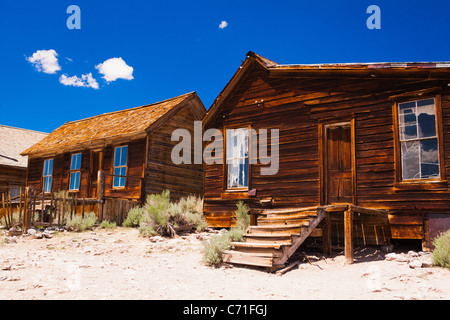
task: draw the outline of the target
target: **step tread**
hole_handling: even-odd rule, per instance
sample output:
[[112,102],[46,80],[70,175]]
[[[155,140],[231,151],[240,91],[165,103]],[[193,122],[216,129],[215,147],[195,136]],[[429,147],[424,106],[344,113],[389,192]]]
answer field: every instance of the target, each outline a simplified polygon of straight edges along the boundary
[[305,212],[296,214],[288,215],[274,214],[266,215],[268,216],[258,218],[258,221],[263,220],[281,220],[300,219],[306,219],[310,218],[317,217],[317,213],[316,212],[308,213],[303,213]]
[[251,253],[235,251],[225,251],[222,256],[223,262],[255,266],[266,267],[272,267],[274,258],[272,254],[268,253]]
[[274,243],[269,243],[251,242],[232,242],[231,244],[236,248],[261,248],[274,249],[278,249],[285,245],[286,244]]

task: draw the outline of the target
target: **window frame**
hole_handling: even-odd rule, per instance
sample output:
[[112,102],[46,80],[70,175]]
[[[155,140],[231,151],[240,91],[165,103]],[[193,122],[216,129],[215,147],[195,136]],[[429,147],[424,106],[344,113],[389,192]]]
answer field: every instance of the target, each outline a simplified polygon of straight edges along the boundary
[[[71,154],[71,158],[69,174],[69,192],[75,192],[80,191],[81,179],[81,164],[83,156],[82,157],[82,152],[77,152],[79,153],[75,153]],[[74,189],[71,188],[72,184],[72,175],[74,174],[78,174],[78,188]],[[79,163],[79,168],[72,169],[72,165],[73,157],[78,155],[80,156]]]
[[[112,162],[112,189],[125,189],[127,184],[127,180],[126,177],[128,172],[129,152],[129,146],[127,145],[119,145],[121,146],[114,147]],[[126,164],[124,165],[120,165],[120,160],[119,162],[119,166],[115,166],[116,150],[124,148],[125,146],[127,149],[126,160]],[[119,169],[125,168],[125,178],[121,177],[116,177],[115,174],[117,168],[121,168]],[[124,179],[123,185],[119,184],[117,187],[115,183],[116,179]],[[121,156],[122,158],[122,153]]]
[[[53,176],[54,162],[54,158],[47,158],[49,159],[44,159],[43,165],[42,178],[42,192],[45,194],[51,194],[52,190]],[[52,169],[49,175],[48,172],[44,169],[46,169],[46,163],[49,162],[50,160],[52,164],[51,167]],[[49,191],[46,190],[46,179],[48,179],[48,177],[50,182]],[[47,168],[48,170],[48,165]]]
[[[251,190],[251,160],[250,162],[251,156],[251,126],[240,126],[235,128],[233,127],[223,127],[224,139],[224,149],[223,147],[224,152],[223,156],[224,162],[224,174],[223,189],[226,193],[241,192],[245,192]],[[247,180],[247,187],[240,187],[230,188],[228,185],[229,178],[228,175],[229,172],[228,167],[228,150],[227,146],[228,142],[228,130],[240,130],[238,129],[248,130],[248,135],[247,156],[242,159],[248,159]]]
[[[411,93],[409,94],[405,94],[400,97],[395,97],[393,105],[393,119],[395,166],[395,175],[396,179],[394,187],[398,189],[430,189],[434,188],[447,187],[447,183],[445,175],[444,140],[442,119],[441,98],[441,94],[431,95],[424,95],[420,93]],[[410,102],[415,102],[434,98],[435,104],[436,136],[438,147],[439,171],[439,177],[423,179],[403,179],[403,168],[401,142],[400,135],[400,119],[399,104]],[[418,139],[413,141],[420,141],[425,139]]]

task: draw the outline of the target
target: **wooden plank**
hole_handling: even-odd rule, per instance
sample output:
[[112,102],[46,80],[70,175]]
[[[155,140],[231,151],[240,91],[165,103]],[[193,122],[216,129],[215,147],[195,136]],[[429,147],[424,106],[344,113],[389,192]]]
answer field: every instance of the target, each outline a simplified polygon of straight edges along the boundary
[[345,253],[346,263],[349,264],[353,264],[354,262],[353,238],[353,212],[351,208],[348,208],[344,213],[344,227],[345,239],[344,237],[345,245]]

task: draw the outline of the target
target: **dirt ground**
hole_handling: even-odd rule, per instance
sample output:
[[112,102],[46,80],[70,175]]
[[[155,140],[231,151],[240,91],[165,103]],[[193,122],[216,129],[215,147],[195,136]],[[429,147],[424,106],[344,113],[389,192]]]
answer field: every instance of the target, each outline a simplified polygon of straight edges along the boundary
[[333,257],[324,259],[319,251],[307,250],[308,261],[281,276],[252,268],[225,265],[219,268],[202,265],[201,241],[209,237],[211,233],[192,234],[171,239],[156,237],[150,239],[140,237],[136,229],[117,228],[113,230],[98,230],[81,233],[70,232],[54,234],[51,239],[36,239],[20,236],[15,239],[16,243],[6,243],[6,236],[0,236],[0,299],[90,299],[174,299],[178,300],[217,299],[269,300],[315,299],[450,299],[450,270],[433,267],[411,269],[407,262],[390,261],[376,248],[367,248],[356,251],[356,264],[346,266],[343,254],[335,251]]

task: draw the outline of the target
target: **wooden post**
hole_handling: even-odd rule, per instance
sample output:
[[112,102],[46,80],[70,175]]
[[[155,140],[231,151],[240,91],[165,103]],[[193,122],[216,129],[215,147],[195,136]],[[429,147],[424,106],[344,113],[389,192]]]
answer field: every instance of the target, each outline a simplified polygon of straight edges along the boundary
[[105,176],[103,171],[99,170],[98,173],[97,181],[98,195],[98,201],[99,199],[98,208],[98,222],[104,221],[103,220],[103,209],[104,205],[103,203],[105,191]]
[[344,213],[344,228],[345,240],[344,238],[345,244],[345,253],[346,263],[349,264],[353,264],[354,262],[353,241],[353,212],[351,208],[349,207]]
[[323,220],[322,221],[322,234],[323,248],[323,252],[325,256],[331,257],[332,253],[331,237],[331,233],[330,214],[327,212],[325,212],[325,216]]
[[19,191],[19,222],[23,221],[22,220],[22,199],[23,201],[22,194],[22,188],[20,188]]
[[41,210],[40,223],[42,227],[43,223],[43,219],[44,211],[45,203],[44,205],[45,199],[45,195],[43,191],[42,194],[42,205]]
[[83,196],[82,205],[82,218],[84,218],[85,208],[85,196]]
[[6,194],[2,193],[2,202],[3,212],[5,223],[5,225],[6,229],[8,225],[7,216],[6,216],[7,214],[5,206],[5,195]]

